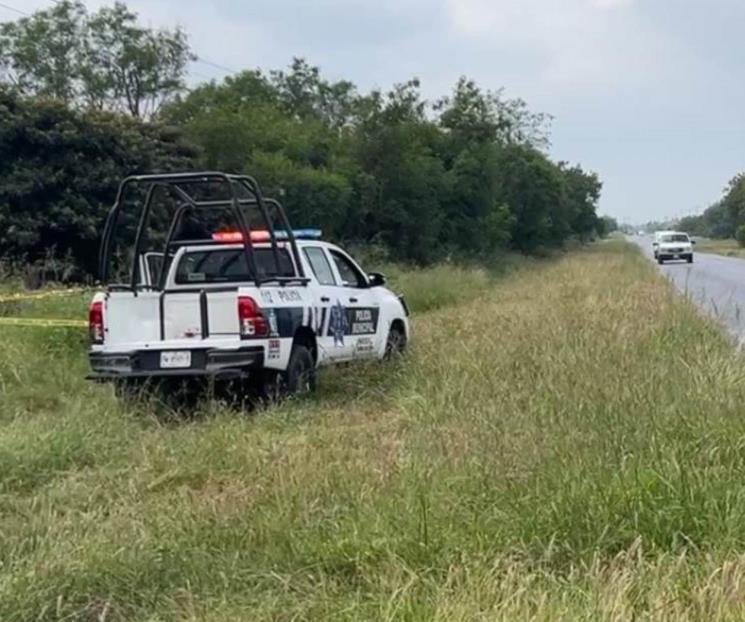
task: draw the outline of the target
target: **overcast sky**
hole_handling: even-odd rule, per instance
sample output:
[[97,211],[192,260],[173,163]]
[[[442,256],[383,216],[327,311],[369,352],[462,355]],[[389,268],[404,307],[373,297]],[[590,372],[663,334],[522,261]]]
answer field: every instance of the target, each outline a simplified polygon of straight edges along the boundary
[[[433,99],[447,92],[461,74],[473,78],[485,89],[505,88],[508,96],[525,98],[532,110],[553,114],[551,155],[598,172],[605,185],[600,211],[631,222],[696,213],[718,198],[730,177],[745,168],[745,37],[745,1],[739,0],[218,0],[131,0],[128,4],[151,26],[181,25],[187,30],[196,53],[209,61],[236,70],[249,67],[274,68],[286,66],[294,55],[321,66],[328,78],[348,78],[362,88],[385,87],[415,76],[421,78],[424,95]],[[204,63],[194,63],[190,81],[223,77],[226,72]],[[8,4],[27,11],[50,5],[52,0],[3,0]],[[18,16],[0,7],[0,21]],[[87,0],[91,10],[105,3]]]

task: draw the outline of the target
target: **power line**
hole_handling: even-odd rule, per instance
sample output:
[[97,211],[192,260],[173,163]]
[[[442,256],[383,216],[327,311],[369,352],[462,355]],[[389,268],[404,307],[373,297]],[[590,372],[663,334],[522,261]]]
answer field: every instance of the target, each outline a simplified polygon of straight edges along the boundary
[[30,16],[30,14],[26,12],[11,6],[5,4],[1,2],[0,3],[0,7],[1,7],[24,16]]
[[224,71],[228,73],[234,74],[238,73],[237,71],[220,64],[212,62],[197,55],[195,61],[218,69]]
[[[224,65],[219,64],[197,55],[194,61],[200,63],[230,74],[236,74],[239,72]],[[32,14],[7,4],[0,2],[0,7],[26,17],[30,17]],[[210,80],[215,78],[193,71],[188,72],[203,79]],[[56,4],[61,4],[63,0],[50,0]]]
[[193,70],[188,69],[190,70],[187,70],[190,75],[207,80],[212,80],[215,78]]

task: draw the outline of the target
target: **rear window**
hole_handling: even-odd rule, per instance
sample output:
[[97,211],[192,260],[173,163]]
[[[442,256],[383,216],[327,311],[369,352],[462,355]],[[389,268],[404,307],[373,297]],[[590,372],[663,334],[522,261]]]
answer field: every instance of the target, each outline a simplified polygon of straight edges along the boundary
[[[241,247],[233,249],[217,249],[188,252],[181,259],[177,270],[175,280],[177,284],[194,284],[250,281],[254,278],[248,268],[245,252]],[[274,254],[271,248],[254,248],[253,254],[257,267],[258,275],[260,279],[271,277],[291,277],[295,276],[292,262],[286,249],[281,248],[277,249],[279,260],[279,272],[276,264]]]

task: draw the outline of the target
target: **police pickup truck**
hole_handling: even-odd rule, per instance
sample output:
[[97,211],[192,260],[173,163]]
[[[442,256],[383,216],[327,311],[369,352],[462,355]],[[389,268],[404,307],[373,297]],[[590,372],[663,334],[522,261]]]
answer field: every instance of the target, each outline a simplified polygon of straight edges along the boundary
[[[137,213],[137,226],[129,283],[111,284],[94,295],[89,311],[91,379],[105,381],[204,377],[220,380],[249,380],[263,391],[278,395],[312,391],[316,388],[317,367],[368,359],[383,359],[403,350],[410,337],[408,313],[404,300],[386,288],[382,273],[365,273],[354,259],[338,246],[320,240],[320,230],[292,230],[280,203],[263,197],[253,178],[213,173],[137,176],[124,181],[105,228],[101,253],[102,278],[106,280],[112,234],[118,222],[128,222],[119,215],[126,202],[123,197],[129,185],[146,184],[147,193],[144,206]],[[175,196],[178,202],[161,251],[143,250],[144,232],[153,216],[156,193]],[[233,228],[223,225],[203,237],[178,235],[187,216],[220,208],[234,216]],[[245,212],[253,208],[263,217],[264,228],[251,227]],[[197,192],[195,186],[222,187],[222,195],[215,199],[206,198],[207,192]]]

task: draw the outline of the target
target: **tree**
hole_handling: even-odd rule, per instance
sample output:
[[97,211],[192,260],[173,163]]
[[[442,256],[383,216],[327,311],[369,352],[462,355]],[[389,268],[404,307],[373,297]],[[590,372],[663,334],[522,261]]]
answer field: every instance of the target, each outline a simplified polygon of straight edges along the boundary
[[722,239],[735,237],[739,226],[745,223],[745,173],[741,173],[733,178],[726,187],[722,198],[706,209],[701,215],[685,217],[675,225],[681,229],[697,235]]
[[137,15],[120,2],[89,15],[80,0],[62,0],[49,9],[38,11],[31,16],[0,25],[0,64],[7,79],[21,94],[50,96],[67,103],[91,109],[124,111],[137,118],[149,118],[166,102],[185,89],[184,76],[187,62],[192,58],[185,33],[178,28],[172,31],[148,29],[137,25]]
[[734,236],[735,228],[735,222],[727,204],[725,201],[718,201],[705,210],[703,215],[704,225],[704,231],[700,234],[715,238],[730,238]]
[[99,234],[121,178],[131,174],[185,170],[192,168],[197,152],[177,130],[156,124],[148,124],[108,113],[74,111],[55,100],[24,98],[0,88],[0,118],[4,119],[0,131],[0,255],[33,261],[42,257],[50,248],[59,255],[70,254],[83,273],[94,274]]
[[523,144],[539,149],[548,145],[548,125],[551,119],[548,115],[530,112],[523,100],[505,98],[502,90],[484,92],[471,80],[461,77],[457,83],[451,96],[443,98],[436,103],[435,108],[440,111],[440,125],[456,134],[460,134],[463,140],[487,141],[502,144]]
[[363,114],[354,136],[351,155],[355,166],[355,199],[348,230],[352,239],[386,244],[394,257],[419,262],[429,262],[437,257],[443,217],[441,201],[446,189],[446,180],[441,160],[436,156],[434,147],[439,137],[437,127],[425,118],[425,105],[420,96],[418,80],[396,85],[386,96],[374,91],[363,105]]
[[595,233],[600,233],[601,224],[597,214],[597,204],[600,198],[602,185],[596,173],[586,173],[579,165],[571,166],[560,162],[559,167],[562,175],[564,190],[564,201],[567,205],[567,214],[570,230],[583,241],[591,239]]
[[288,71],[271,71],[272,83],[284,108],[290,115],[302,119],[315,119],[334,129],[340,129],[350,122],[358,95],[354,86],[350,81],[328,82],[321,77],[320,69],[307,63],[304,59],[294,58]]
[[736,227],[745,223],[745,173],[740,173],[733,178],[729,183],[726,189],[722,204],[727,213],[729,220]]
[[738,227],[736,231],[736,236],[735,236],[738,242],[738,243],[741,247],[745,247],[745,224],[743,224]]
[[78,95],[82,54],[81,43],[86,37],[86,13],[84,5],[77,0],[65,0],[47,9],[38,11],[29,17],[24,17],[14,22],[0,23],[0,66],[4,70],[6,79],[22,93],[53,97],[67,103],[74,101]]
[[214,113],[249,111],[258,108],[279,108],[279,94],[276,88],[260,70],[245,70],[233,76],[227,76],[220,85],[213,81],[202,84],[190,91],[187,97],[177,95],[173,102],[164,106],[159,115],[163,120],[176,125],[187,125],[196,119]]
[[89,106],[100,109],[106,107],[125,111],[137,118],[148,117],[157,112],[162,105],[185,87],[183,78],[187,62],[195,58],[190,51],[185,33],[178,28],[173,31],[156,31],[138,26],[136,14],[128,10],[124,4],[117,2],[112,8],[103,7],[87,21],[88,36],[84,41],[84,61],[81,69],[83,89],[83,95]]
[[544,155],[535,149],[520,145],[510,145],[499,149],[499,194],[510,209],[514,217],[512,233],[512,238],[515,248],[524,252],[534,252],[544,247],[560,245],[564,238],[555,237],[557,233],[564,230],[564,226],[559,226],[557,207],[562,199],[562,181],[559,168]]
[[256,174],[268,194],[280,194],[294,221],[307,225],[320,224],[333,238],[360,243],[382,243],[395,258],[426,263],[448,254],[485,256],[510,247],[527,252],[563,244],[570,236],[590,240],[601,226],[595,211],[602,186],[597,176],[578,167],[553,163],[541,149],[547,144],[547,116],[530,112],[522,101],[480,89],[472,80],[460,79],[449,97],[441,99],[434,108],[421,96],[418,79],[399,84],[387,92],[376,90],[361,95],[349,81],[328,82],[318,68],[296,58],[288,70],[268,72],[252,71],[202,86],[164,108],[161,118],[184,124],[187,134],[203,148],[203,166]]
[[599,218],[599,223],[597,229],[597,233],[602,237],[608,236],[609,234],[619,230],[619,226],[617,221],[615,218],[608,216],[603,216]]

